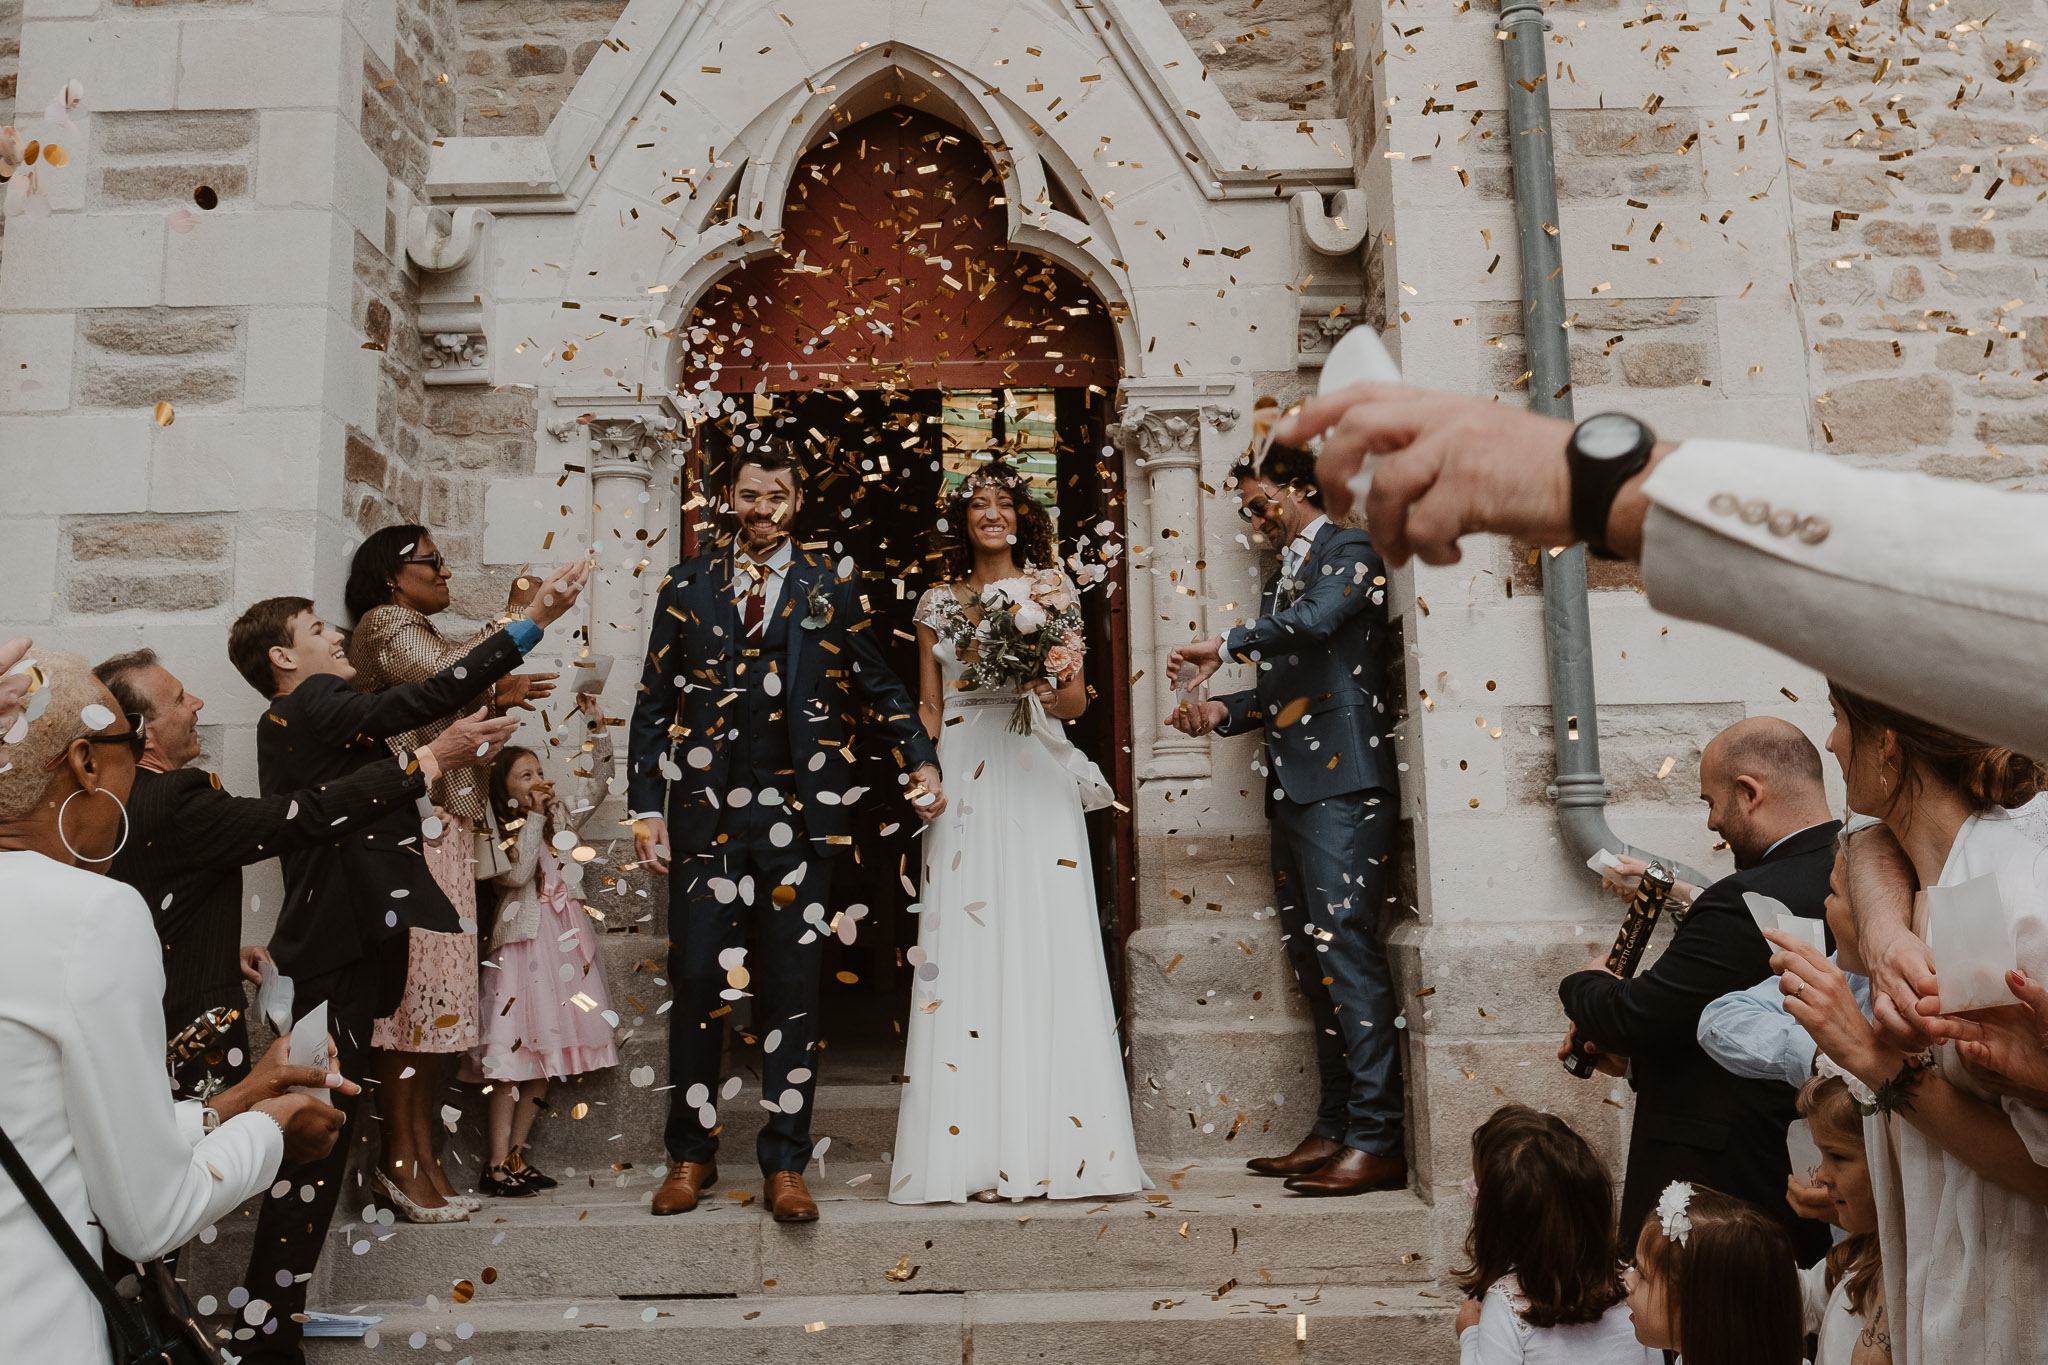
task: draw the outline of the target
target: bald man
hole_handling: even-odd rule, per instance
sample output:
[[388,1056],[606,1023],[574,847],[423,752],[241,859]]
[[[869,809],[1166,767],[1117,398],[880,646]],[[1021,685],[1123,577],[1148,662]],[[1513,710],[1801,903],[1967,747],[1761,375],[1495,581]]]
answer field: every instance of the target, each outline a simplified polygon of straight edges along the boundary
[[1603,953],[1560,984],[1560,996],[1572,1026],[1559,1056],[1582,1049],[1609,1075],[1626,1075],[1637,1096],[1621,1210],[1621,1239],[1630,1247],[1665,1186],[1673,1180],[1693,1181],[1747,1199],[1784,1224],[1804,1265],[1824,1254],[1830,1241],[1825,1226],[1795,1216],[1785,1199],[1790,1165],[1784,1134],[1796,1114],[1796,1090],[1783,1080],[1736,1076],[1720,1067],[1697,1043],[1697,1024],[1703,1008],[1727,992],[1744,990],[1770,975],[1770,949],[1742,896],[1753,891],[1783,903],[1791,913],[1824,921],[1838,825],[1828,808],[1819,753],[1802,732],[1782,719],[1752,718],[1732,726],[1709,743],[1701,757],[1701,799],[1708,807],[1708,825],[1727,842],[1739,870],[1700,892],[1660,957],[1635,977],[1624,981],[1606,970]]

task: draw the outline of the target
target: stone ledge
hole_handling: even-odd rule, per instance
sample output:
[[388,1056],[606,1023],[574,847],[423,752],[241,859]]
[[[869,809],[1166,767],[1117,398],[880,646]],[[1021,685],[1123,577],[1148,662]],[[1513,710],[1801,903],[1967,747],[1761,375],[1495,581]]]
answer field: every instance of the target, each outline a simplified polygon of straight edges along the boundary
[[[933,1294],[907,1289],[894,1296],[745,1297],[715,1301],[534,1300],[516,1303],[371,1303],[361,1310],[383,1316],[380,1350],[417,1340],[447,1354],[471,1352],[481,1359],[548,1360],[558,1365],[609,1365],[689,1359],[766,1362],[831,1361],[836,1365],[897,1365],[904,1361],[974,1360],[980,1365],[1057,1360],[1066,1365],[1114,1365],[1170,1360],[1177,1365],[1239,1365],[1248,1360],[1287,1360],[1302,1365],[1347,1365],[1360,1360],[1398,1361],[1405,1365],[1449,1365],[1458,1355],[1450,1324],[1455,1297],[1397,1285],[1286,1291],[1242,1283],[1226,1294],[1199,1282],[1164,1282],[1144,1290]],[[309,1340],[307,1355],[314,1362],[355,1360],[364,1352],[360,1340]]]
[[827,1157],[822,1177],[814,1164],[806,1179],[823,1212],[816,1225],[792,1229],[773,1223],[763,1211],[760,1179],[750,1160],[729,1162],[697,1211],[656,1220],[646,1208],[661,1171],[634,1172],[591,1188],[579,1180],[532,1199],[487,1201],[485,1214],[461,1225],[348,1228],[360,1208],[341,1209],[318,1299],[332,1304],[407,1297],[496,1269],[496,1287],[479,1296],[712,1295],[864,1294],[893,1299],[899,1291],[887,1274],[906,1253],[919,1268],[914,1291],[1077,1290],[1244,1281],[1264,1286],[1428,1282],[1428,1207],[1408,1190],[1340,1200],[1306,1200],[1233,1164],[1180,1164],[1154,1155],[1145,1160],[1157,1188],[1147,1194],[1014,1205],[894,1205],[886,1202],[889,1166],[841,1164]]

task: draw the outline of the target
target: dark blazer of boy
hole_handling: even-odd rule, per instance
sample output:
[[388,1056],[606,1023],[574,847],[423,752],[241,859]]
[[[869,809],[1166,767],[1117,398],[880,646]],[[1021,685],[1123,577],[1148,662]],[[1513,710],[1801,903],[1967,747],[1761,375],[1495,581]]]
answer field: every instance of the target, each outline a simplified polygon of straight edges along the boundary
[[[399,807],[338,843],[298,850],[285,856],[286,891],[271,949],[282,973],[310,978],[346,967],[391,938],[403,940],[412,926],[443,933],[462,930],[453,907],[435,882],[423,856],[421,821],[416,807]],[[537,644],[540,629],[522,620],[492,635],[458,662],[426,682],[366,694],[353,691],[345,678],[332,674],[311,677],[288,694],[275,697],[258,726],[259,781],[266,796],[338,779],[389,756],[386,739],[444,718],[517,666],[525,655],[514,630],[529,631]],[[395,1007],[404,983],[402,970],[376,1011],[379,1016]]]
[[[295,1020],[325,1003],[337,1069],[349,1077],[363,1074],[373,1022],[396,1009],[405,988],[410,928],[454,933],[464,927],[424,860],[422,814],[413,804],[361,825],[338,842],[285,854],[285,897],[270,948],[281,972],[295,979]],[[319,619],[306,598],[283,598],[257,603],[231,628],[228,651],[239,672],[271,700],[258,725],[259,783],[265,796],[336,780],[390,758],[389,738],[446,717],[514,668],[543,635],[541,625],[516,619],[431,680],[357,694],[341,636]],[[303,1362],[298,1315],[345,1178],[358,1106],[346,1102],[351,1126],[326,1158],[281,1173],[287,1195],[262,1202],[246,1287],[270,1304],[271,1318],[249,1344],[244,1359],[253,1363]],[[423,766],[439,766],[422,750]]]

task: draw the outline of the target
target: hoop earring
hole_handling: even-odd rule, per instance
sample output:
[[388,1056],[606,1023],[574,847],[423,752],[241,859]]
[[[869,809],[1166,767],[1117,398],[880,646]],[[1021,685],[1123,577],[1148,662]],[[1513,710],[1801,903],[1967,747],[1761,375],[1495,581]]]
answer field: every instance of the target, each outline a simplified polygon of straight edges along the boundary
[[62,828],[63,816],[71,801],[84,793],[83,789],[72,792],[60,806],[57,821],[57,831],[60,841],[73,858],[82,863],[110,863],[124,848],[131,831],[131,825],[125,804],[110,791],[103,788],[94,794],[104,795],[115,801],[121,813],[121,833],[115,849],[104,857],[96,858],[87,857],[71,846]]

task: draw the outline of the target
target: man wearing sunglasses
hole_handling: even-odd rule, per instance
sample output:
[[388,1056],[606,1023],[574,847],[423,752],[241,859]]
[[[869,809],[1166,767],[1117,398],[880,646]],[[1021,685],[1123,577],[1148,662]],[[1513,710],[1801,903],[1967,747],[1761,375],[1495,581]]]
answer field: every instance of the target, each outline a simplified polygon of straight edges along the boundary
[[[1246,461],[1231,471],[1243,517],[1280,556],[1279,570],[1265,581],[1256,618],[1217,638],[1173,650],[1168,668],[1188,693],[1169,721],[1188,735],[1265,733],[1266,810],[1271,826],[1271,857],[1284,946],[1310,1011],[1321,1084],[1321,1103],[1312,1129],[1291,1152],[1250,1161],[1256,1174],[1283,1178],[1297,1195],[1342,1196],[1407,1185],[1393,987],[1378,928],[1385,868],[1398,816],[1394,757],[1387,736],[1379,642],[1386,620],[1384,567],[1364,531],[1337,526],[1324,515],[1308,456],[1273,446],[1255,469]],[[1228,658],[1253,667],[1254,686],[1219,698],[1199,700],[1194,693]]]
[[[136,888],[150,908],[164,952],[166,1029],[173,1035],[211,1008],[248,1009],[244,982],[258,982],[268,949],[242,945],[242,867],[343,839],[399,808],[411,808],[426,789],[425,768],[471,762],[481,746],[496,751],[516,727],[515,719],[464,719],[423,751],[430,756],[413,766],[391,757],[326,783],[272,796],[244,797],[227,792],[217,774],[191,766],[200,756],[199,715],[205,705],[147,648],[109,658],[92,670],[129,716],[138,771],[129,800],[130,838],[110,867],[110,875]],[[220,1043],[218,1063],[196,1056],[178,1075],[178,1098],[192,1098],[195,1087],[233,1085],[251,1064],[245,1019],[238,1019]]]

